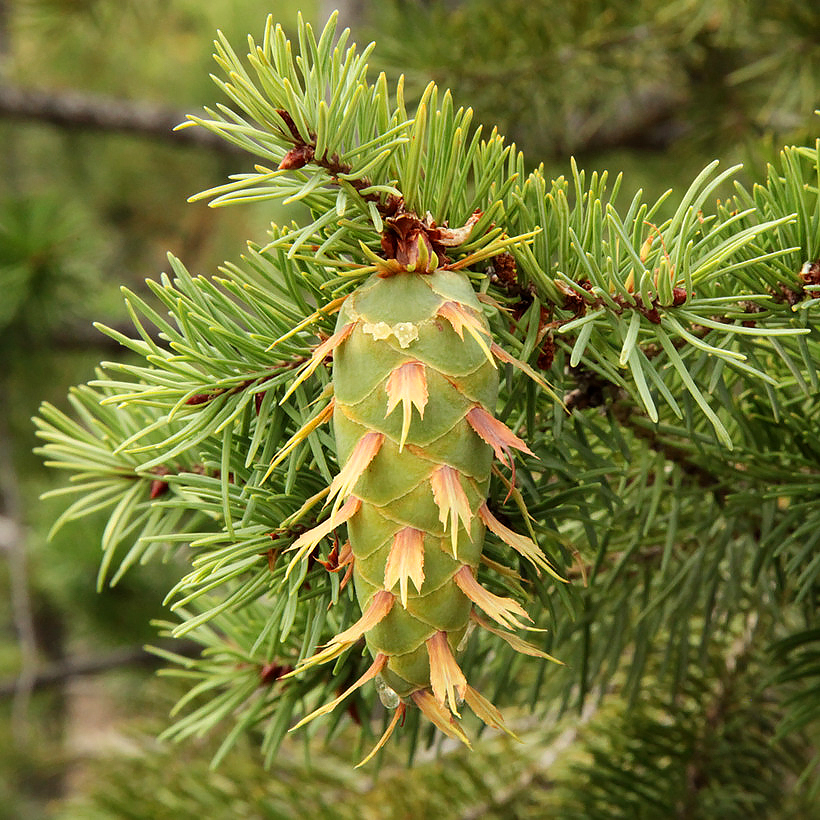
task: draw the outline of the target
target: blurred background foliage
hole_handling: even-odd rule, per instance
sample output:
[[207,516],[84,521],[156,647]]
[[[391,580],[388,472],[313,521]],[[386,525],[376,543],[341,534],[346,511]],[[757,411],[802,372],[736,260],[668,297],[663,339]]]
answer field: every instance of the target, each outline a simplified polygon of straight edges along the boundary
[[[283,215],[267,205],[215,211],[185,198],[251,166],[253,160],[208,144],[185,143],[168,126],[220,98],[210,80],[212,38],[217,27],[240,49],[248,32],[260,32],[268,11],[291,30],[298,10],[320,23],[334,5],[246,0],[0,0],[0,471],[0,619],[0,814],[25,820],[44,816],[114,818],[313,816],[614,817],[604,795],[591,788],[583,805],[569,785],[631,748],[633,738],[655,733],[657,760],[664,760],[664,744],[688,744],[715,767],[743,767],[733,755],[732,733],[769,732],[778,716],[767,712],[766,691],[720,700],[744,660],[742,647],[730,667],[696,682],[673,703],[643,701],[629,714],[614,706],[589,718],[525,727],[526,746],[512,757],[505,740],[494,738],[472,756],[445,746],[446,767],[423,755],[409,774],[394,768],[379,781],[334,761],[334,747],[306,759],[298,738],[285,744],[275,785],[244,740],[214,775],[207,766],[215,747],[191,745],[181,753],[152,741],[178,691],[154,680],[140,645],[155,638],[148,621],[163,615],[161,598],[175,574],[155,565],[127,574],[114,590],[94,591],[103,521],[67,526],[50,542],[47,531],[61,509],[58,498],[41,504],[38,495],[58,483],[29,452],[35,443],[30,418],[44,399],[64,408],[67,386],[91,378],[95,362],[123,354],[89,326],[93,319],[117,327],[126,321],[118,287],[145,292],[144,280],[164,270],[169,249],[193,272],[210,273]],[[559,0],[393,0],[343,4],[342,15],[359,43],[377,38],[373,67],[406,76],[410,98],[431,79],[453,90],[456,103],[474,106],[477,120],[515,140],[531,163],[544,161],[549,174],[567,173],[570,153],[583,168],[626,172],[625,197],[642,186],[651,200],[671,186],[680,191],[711,158],[747,163],[747,179],[761,178],[766,163],[784,143],[803,143],[818,132],[813,110],[820,104],[820,8],[798,0],[651,0],[610,2]],[[680,790],[680,817],[729,817],[687,771],[657,770],[638,760],[650,793],[659,776]],[[799,790],[788,796],[790,761],[773,759],[771,781],[759,785],[761,794],[781,795],[777,816],[751,805],[747,816],[814,817]],[[721,707],[738,709],[709,736],[670,737],[663,729],[669,709],[692,710],[694,726],[707,725]],[[685,803],[693,789],[703,798],[695,808]],[[394,750],[386,765],[402,761]]]

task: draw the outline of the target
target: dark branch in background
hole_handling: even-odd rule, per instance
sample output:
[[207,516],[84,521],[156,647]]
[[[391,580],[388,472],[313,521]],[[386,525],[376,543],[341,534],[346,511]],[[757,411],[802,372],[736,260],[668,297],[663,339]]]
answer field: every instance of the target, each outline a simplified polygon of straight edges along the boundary
[[670,462],[676,464],[682,471],[705,490],[711,492],[719,505],[723,506],[730,490],[727,484],[727,479],[711,471],[693,459],[691,452],[665,439],[651,427],[638,423],[632,407],[627,405],[615,406],[615,412],[621,423],[629,428],[639,439],[643,439],[653,451],[660,453]]
[[[618,149],[642,151],[664,151],[691,131],[691,126],[680,119],[679,114],[686,102],[685,96],[665,88],[646,89],[621,99],[612,116],[604,123],[585,135],[578,141],[556,150],[555,155],[563,158],[568,153],[582,155]],[[576,123],[568,123],[568,132],[583,132],[583,121]]]
[[23,521],[22,502],[13,460],[13,442],[5,413],[0,419],[0,550],[5,554],[8,564],[10,605],[20,658],[19,673],[10,684],[9,695],[13,697],[12,716],[12,731],[16,740],[21,741],[27,737],[28,731],[27,715],[30,696],[34,686],[37,657],[37,642],[32,603],[29,588],[28,560],[23,541]]
[[568,391],[563,398],[567,411],[582,410],[599,407],[613,402],[618,394],[618,388],[599,374],[582,366],[568,368],[568,372],[573,378],[577,386],[573,389]]
[[700,793],[709,787],[715,775],[711,759],[716,739],[726,729],[726,725],[732,716],[732,707],[738,704],[737,687],[743,676],[747,671],[754,645],[755,630],[758,621],[757,614],[747,615],[743,634],[734,643],[725,659],[723,673],[711,702],[705,710],[704,721],[699,728],[692,754],[686,770],[686,789],[684,799],[677,808],[676,817],[680,820],[686,820],[695,816]]
[[[0,118],[25,120],[81,130],[125,133],[164,141],[178,145],[202,147],[229,156],[247,156],[244,150],[204,129],[185,128],[179,131],[173,130],[177,125],[186,121],[185,113],[162,105],[70,91],[58,92],[26,89],[10,85],[0,85]],[[573,146],[574,153],[629,147],[659,149],[679,138],[682,127],[672,116],[680,104],[680,100],[662,98],[656,94],[624,106],[636,116],[620,117],[617,122],[610,121],[586,136],[581,143]],[[326,168],[331,173],[335,172],[331,161]],[[338,166],[336,172],[347,172],[347,168]]]
[[172,130],[185,120],[185,114],[168,107],[144,102],[131,102],[113,98],[66,91],[60,93],[27,89],[0,84],[0,118],[12,118],[47,123],[72,129],[122,133],[163,140],[172,144],[202,147],[220,153],[235,156],[247,156],[242,149],[203,129],[184,129],[177,131]]
[[326,20],[335,9],[339,14],[339,30],[348,27],[354,30],[361,20],[364,10],[365,5],[364,0],[321,0],[320,7],[320,12],[317,19]]
[[8,30],[9,14],[8,2],[5,0],[0,0],[0,77],[4,72],[5,66],[3,64],[9,52],[9,34]]
[[[36,333],[25,328],[21,331],[15,325],[5,328],[0,334],[0,350],[6,342],[15,349],[44,350],[65,352],[84,351],[97,351],[111,355],[128,353],[127,349],[117,340],[99,331],[88,321],[79,320],[74,322],[62,324],[53,328],[39,329]],[[130,338],[134,335],[133,324],[125,321],[109,321],[102,323]],[[166,343],[157,330],[146,328],[146,332],[155,343],[161,345]]]
[[[114,669],[140,667],[151,669],[164,665],[166,661],[141,647],[130,647],[84,658],[72,658],[52,664],[37,672],[30,681],[30,691],[37,691],[62,684],[75,678],[102,673]],[[193,641],[175,641],[163,647],[176,654],[188,657],[197,657],[202,648]],[[0,681],[0,699],[11,697],[17,692],[18,682],[16,678]]]

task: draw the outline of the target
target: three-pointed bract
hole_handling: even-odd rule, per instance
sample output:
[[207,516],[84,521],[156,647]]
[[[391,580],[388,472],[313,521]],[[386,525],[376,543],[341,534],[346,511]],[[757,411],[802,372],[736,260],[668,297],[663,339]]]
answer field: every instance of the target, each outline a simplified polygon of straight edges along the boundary
[[449,528],[451,539],[453,556],[457,557],[458,526],[460,521],[464,528],[468,533],[473,515],[469,502],[461,483],[458,471],[447,465],[443,465],[434,471],[430,479],[434,498],[439,511],[439,519],[444,526],[446,532]]
[[352,492],[355,485],[379,451],[385,438],[382,433],[370,431],[362,436],[344,466],[331,483],[326,504],[330,502],[337,495],[340,500],[349,496]]
[[458,706],[465,696],[467,683],[463,673],[454,658],[447,639],[447,633],[443,631],[438,631],[426,642],[429,659],[431,687],[435,698],[443,707],[446,703],[453,714],[459,717]]
[[423,363],[416,361],[404,363],[393,370],[387,380],[385,388],[388,398],[387,407],[385,417],[389,416],[401,401],[402,407],[402,428],[398,451],[402,452],[409,431],[413,405],[418,410],[420,420],[424,418],[424,411],[428,401],[428,390],[425,369]]
[[395,534],[385,568],[384,583],[385,589],[391,590],[398,582],[400,590],[400,599],[403,607],[407,608],[408,581],[412,581],[416,589],[420,594],[424,578],[424,572],[423,568],[424,560],[424,535],[423,531],[410,527],[404,527]]
[[532,620],[520,604],[511,598],[503,598],[488,591],[476,580],[470,568],[465,565],[454,576],[455,582],[465,595],[487,614],[503,626],[510,628],[527,628],[518,618],[523,618],[531,622]]

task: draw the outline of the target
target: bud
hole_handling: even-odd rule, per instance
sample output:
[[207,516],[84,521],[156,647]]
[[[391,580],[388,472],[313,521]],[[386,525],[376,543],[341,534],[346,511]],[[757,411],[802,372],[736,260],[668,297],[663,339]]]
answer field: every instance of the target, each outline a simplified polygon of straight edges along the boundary
[[314,147],[309,145],[301,144],[289,150],[278,166],[278,170],[294,170],[302,168],[314,158]]

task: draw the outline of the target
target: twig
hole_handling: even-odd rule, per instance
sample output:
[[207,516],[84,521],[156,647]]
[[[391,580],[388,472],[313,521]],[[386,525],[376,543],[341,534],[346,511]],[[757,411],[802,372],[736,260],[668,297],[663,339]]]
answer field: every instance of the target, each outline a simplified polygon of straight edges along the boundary
[[[320,166],[330,175],[332,180],[338,183],[338,174],[348,174],[353,170],[353,166],[342,161],[336,152],[329,157],[327,150],[322,156],[316,156],[316,135],[310,134],[307,142],[300,133],[290,113],[284,109],[276,109],[286,124],[294,147],[287,153],[279,165],[279,170],[299,169],[312,162]],[[403,206],[403,198],[390,195],[384,203],[380,193],[363,193],[373,184],[367,177],[346,180],[360,195],[363,199],[374,203],[382,216],[392,216],[400,212]]]

